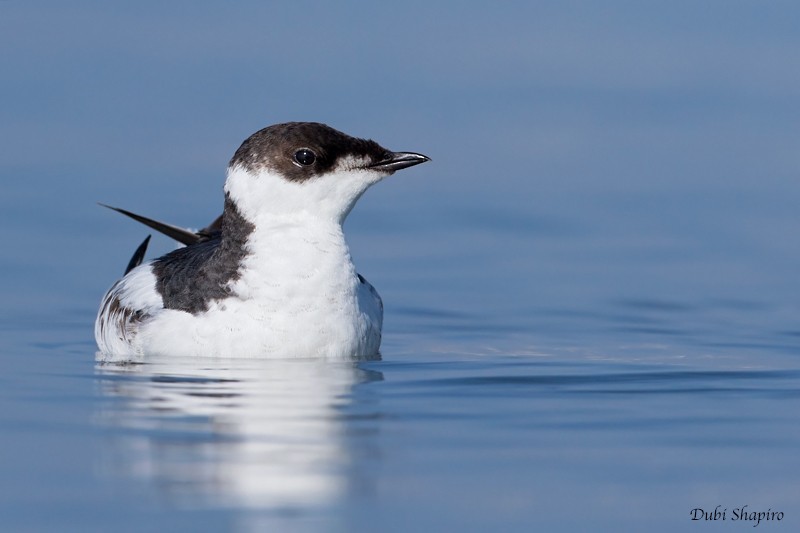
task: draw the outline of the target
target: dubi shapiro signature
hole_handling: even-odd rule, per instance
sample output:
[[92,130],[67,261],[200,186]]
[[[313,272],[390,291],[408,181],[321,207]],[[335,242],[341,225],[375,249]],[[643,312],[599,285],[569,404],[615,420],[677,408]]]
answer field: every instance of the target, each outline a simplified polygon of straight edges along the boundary
[[781,511],[773,511],[769,509],[766,511],[753,511],[748,509],[748,505],[732,509],[730,514],[727,509],[718,504],[714,509],[709,511],[699,507],[691,510],[690,515],[692,521],[704,520],[709,521],[753,521],[753,527],[757,527],[762,521],[779,521],[783,520],[785,514]]

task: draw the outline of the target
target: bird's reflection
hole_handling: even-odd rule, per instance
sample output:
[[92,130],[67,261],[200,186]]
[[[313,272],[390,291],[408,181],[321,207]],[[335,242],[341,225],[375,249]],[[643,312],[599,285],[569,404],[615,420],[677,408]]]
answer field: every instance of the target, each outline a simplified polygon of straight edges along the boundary
[[98,381],[104,396],[124,398],[123,402],[108,400],[100,414],[102,424],[120,429],[112,432],[112,444],[104,458],[104,467],[114,472],[153,480],[169,499],[191,505],[219,505],[279,509],[314,509],[334,504],[347,488],[347,474],[353,461],[349,451],[345,414],[358,384],[383,379],[381,372],[363,369],[359,364],[296,360],[288,361],[188,361],[184,359],[125,366],[99,364],[97,368]]

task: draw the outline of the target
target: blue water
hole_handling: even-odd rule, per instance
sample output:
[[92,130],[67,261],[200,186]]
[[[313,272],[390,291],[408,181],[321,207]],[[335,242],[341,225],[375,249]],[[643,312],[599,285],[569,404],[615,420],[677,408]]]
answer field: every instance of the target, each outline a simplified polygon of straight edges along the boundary
[[[142,2],[124,8],[86,0],[71,3],[0,1],[0,146],[2,267],[0,319],[0,514],[3,531],[680,531],[692,528],[753,528],[755,521],[733,521],[735,510],[781,512],[756,528],[794,532],[800,525],[800,283],[800,189],[797,141],[800,39],[796,31],[800,8],[788,3],[674,2],[660,6],[623,2],[469,4],[408,2],[395,6],[295,2],[284,8],[262,3]],[[380,290],[386,306],[382,360],[352,364],[299,361],[158,360],[131,366],[96,365],[92,326],[97,304],[148,231],[94,204],[98,200],[186,226],[202,227],[219,213],[225,164],[241,140],[264,125],[287,120],[317,120],[396,149],[424,152],[434,161],[399,173],[367,192],[344,226],[359,270]],[[691,521],[691,510],[719,507],[726,521]],[[154,237],[153,254],[172,249],[169,240]]]

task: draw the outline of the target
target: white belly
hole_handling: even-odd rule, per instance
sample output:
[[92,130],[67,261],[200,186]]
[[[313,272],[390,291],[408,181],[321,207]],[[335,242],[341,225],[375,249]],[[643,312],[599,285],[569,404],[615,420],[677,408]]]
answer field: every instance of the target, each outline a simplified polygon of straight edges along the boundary
[[296,298],[286,302],[282,309],[277,309],[268,302],[233,298],[212,304],[208,311],[195,315],[180,311],[165,309],[140,329],[141,352],[148,355],[199,356],[255,358],[317,358],[340,359],[367,358],[377,356],[381,337],[382,310],[374,303],[369,305],[371,299],[355,296],[337,300]]
[[[137,268],[112,288],[106,296],[97,318],[95,332],[102,359],[108,361],[141,361],[150,356],[166,355],[195,357],[356,359],[377,357],[379,352],[383,312],[380,298],[368,283],[360,281],[348,267],[336,275],[326,269],[311,276],[306,275],[296,278],[285,276],[280,284],[255,281],[245,276],[234,285],[236,292],[226,299],[211,302],[207,311],[194,314],[183,311],[163,308],[150,264]],[[138,310],[142,320],[131,319]]]

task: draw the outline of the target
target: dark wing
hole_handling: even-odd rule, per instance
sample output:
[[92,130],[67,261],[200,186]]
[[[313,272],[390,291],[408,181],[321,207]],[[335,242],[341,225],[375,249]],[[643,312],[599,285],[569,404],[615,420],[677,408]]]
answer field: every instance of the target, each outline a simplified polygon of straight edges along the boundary
[[132,270],[141,264],[147,249],[151,237],[149,234],[146,238],[135,251],[126,268],[125,273],[126,275]]
[[123,209],[100,203],[98,204],[125,215],[160,232],[165,235],[185,245],[189,245],[204,242],[218,235],[221,231],[222,216],[221,215],[210,224],[196,233],[186,229],[151,219],[131,212]]
[[198,231],[196,234],[200,238],[199,242],[203,242],[213,238],[221,234],[222,226],[222,215],[219,215],[214,221],[204,228]]

